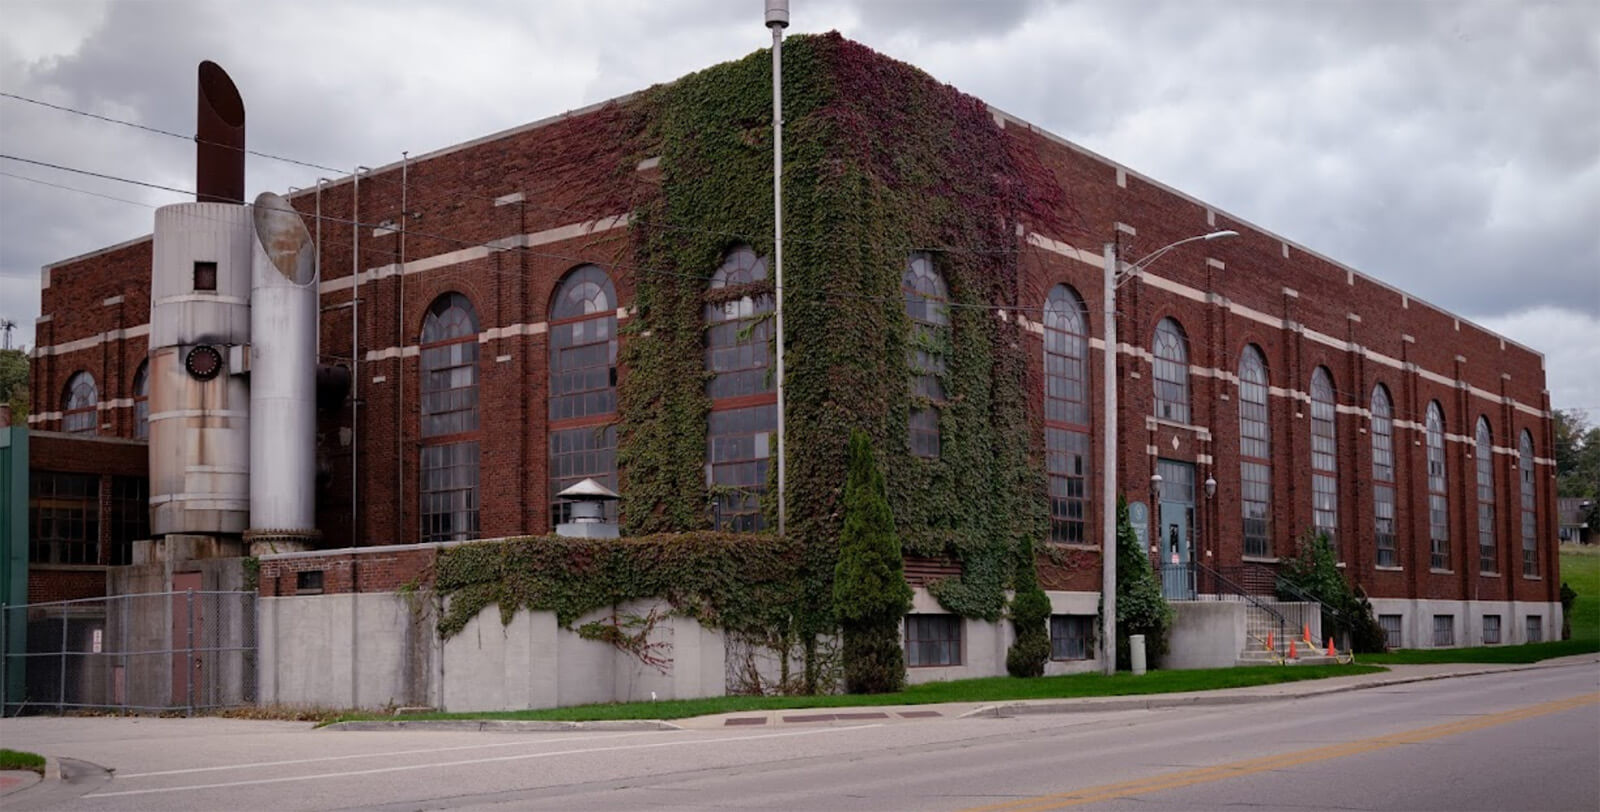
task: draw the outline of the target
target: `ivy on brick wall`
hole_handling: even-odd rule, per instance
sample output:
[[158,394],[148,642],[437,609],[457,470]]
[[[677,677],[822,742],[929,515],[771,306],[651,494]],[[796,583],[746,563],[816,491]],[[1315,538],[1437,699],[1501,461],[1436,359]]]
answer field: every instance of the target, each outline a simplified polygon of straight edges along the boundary
[[586,614],[637,600],[664,600],[678,613],[711,628],[754,634],[787,627],[795,603],[800,559],[798,545],[764,534],[737,534],[695,531],[614,539],[590,539],[549,536],[467,544],[441,550],[436,565],[434,588],[447,601],[438,626],[441,636],[449,639],[488,606],[498,606],[502,621],[508,624],[518,610],[553,611],[559,624],[569,629]]
[[[1033,596],[1011,615],[1035,660],[1048,609],[1034,573],[1034,544],[1047,530],[1045,479],[1027,405],[1025,339],[1010,307],[1041,302],[1038,292],[1020,289],[1018,225],[1053,228],[1063,207],[1058,183],[1033,155],[1005,136],[987,106],[907,65],[831,34],[788,38],[784,55],[784,240],[788,534],[795,566],[785,615],[725,592],[717,622],[752,628],[776,622],[805,642],[835,632],[832,583],[838,551],[847,440],[856,429],[866,434],[884,463],[891,506],[906,554],[958,558],[963,574],[929,586],[943,607],[962,616],[997,621],[1007,616],[1009,591]],[[762,256],[772,255],[771,61],[765,50],[651,89],[628,103],[641,111],[629,156],[660,156],[660,183],[635,206],[630,228],[634,251],[634,316],[624,328],[618,452],[625,536],[686,533],[699,540],[710,523],[704,462],[709,409],[704,364],[704,309],[708,279],[730,247],[747,242]],[[899,282],[913,251],[929,252],[951,295],[949,338],[941,340],[940,456],[915,457],[908,446],[910,328]],[[530,585],[481,577],[457,582],[447,624],[456,628],[487,602],[499,601],[503,612],[558,589],[563,613],[601,606],[613,581],[588,579],[579,568],[575,586]],[[506,579],[538,578],[547,542],[521,544],[516,566],[496,570]],[[763,536],[734,536],[727,541],[764,549],[776,543]],[[671,579],[651,575],[660,595],[682,594]],[[627,575],[622,593],[641,598],[642,576]],[[705,585],[702,574],[672,569],[693,584]],[[453,552],[447,558],[487,558],[489,552]],[[762,507],[776,525],[771,487]],[[820,688],[808,663],[807,688]]]

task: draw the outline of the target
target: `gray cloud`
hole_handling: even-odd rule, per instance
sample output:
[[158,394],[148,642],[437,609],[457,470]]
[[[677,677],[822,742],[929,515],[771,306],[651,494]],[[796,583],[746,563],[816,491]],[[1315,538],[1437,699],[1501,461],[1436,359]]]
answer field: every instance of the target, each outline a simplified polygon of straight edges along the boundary
[[[1563,344],[1600,345],[1600,5],[1587,2],[1100,3],[1018,0],[990,3],[859,0],[795,0],[791,33],[836,29],[1000,107],[1264,227],[1548,352],[1552,391],[1580,393],[1600,374],[1582,367]],[[758,2],[544,4],[534,15],[521,3],[273,3],[109,0],[68,5],[12,1],[0,37],[0,89],[185,133],[192,128],[194,64],[211,57],[230,69],[249,104],[251,147],[329,166],[381,164],[642,88],[767,45]],[[150,210],[0,177],[0,312],[23,322],[37,312],[37,266],[149,231]],[[0,99],[0,140],[7,152],[185,187],[192,183],[189,144]],[[174,195],[2,163],[0,169],[154,205],[179,199]],[[265,159],[250,159],[250,191],[312,185],[321,172]],[[1567,325],[1560,334],[1532,329],[1540,321]]]

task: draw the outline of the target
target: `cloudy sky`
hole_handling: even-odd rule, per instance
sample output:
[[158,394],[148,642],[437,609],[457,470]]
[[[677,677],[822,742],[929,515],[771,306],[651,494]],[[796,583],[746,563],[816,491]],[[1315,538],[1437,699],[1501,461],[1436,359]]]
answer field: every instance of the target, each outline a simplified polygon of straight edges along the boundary
[[[1455,2],[1052,2],[1048,0],[792,0],[792,33],[837,30],[1005,110],[1545,353],[1554,406],[1600,412],[1600,2]],[[193,132],[195,64],[213,58],[230,71],[247,102],[251,148],[326,166],[376,166],[636,90],[769,45],[759,0],[420,1],[0,0],[0,91],[179,133]],[[32,344],[40,265],[150,232],[152,209],[182,196],[0,158],[0,316],[20,323],[13,342]],[[192,147],[184,141],[0,97],[0,153],[182,188],[192,188]],[[316,184],[315,169],[251,157],[247,193]]]

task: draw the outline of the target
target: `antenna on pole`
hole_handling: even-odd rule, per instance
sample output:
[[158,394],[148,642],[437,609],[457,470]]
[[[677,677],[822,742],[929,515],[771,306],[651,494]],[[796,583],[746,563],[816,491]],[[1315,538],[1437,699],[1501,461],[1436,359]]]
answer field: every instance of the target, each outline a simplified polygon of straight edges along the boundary
[[0,330],[4,330],[4,349],[8,351],[12,349],[12,332],[17,326],[15,321],[8,319],[0,319]]

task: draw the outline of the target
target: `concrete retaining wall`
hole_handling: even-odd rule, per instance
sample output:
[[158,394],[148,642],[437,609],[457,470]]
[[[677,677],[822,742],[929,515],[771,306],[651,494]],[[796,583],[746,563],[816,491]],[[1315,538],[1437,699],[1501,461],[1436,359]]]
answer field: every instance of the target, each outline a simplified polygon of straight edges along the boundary
[[1463,647],[1484,645],[1485,616],[1500,617],[1500,645],[1515,645],[1535,641],[1528,639],[1527,618],[1538,617],[1543,641],[1559,640],[1562,624],[1562,606],[1558,603],[1507,601],[1480,601],[1372,598],[1374,616],[1397,615],[1401,617],[1401,648],[1435,648],[1435,616],[1450,617],[1452,643],[1436,647]]

